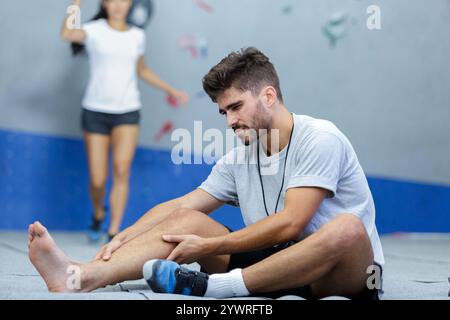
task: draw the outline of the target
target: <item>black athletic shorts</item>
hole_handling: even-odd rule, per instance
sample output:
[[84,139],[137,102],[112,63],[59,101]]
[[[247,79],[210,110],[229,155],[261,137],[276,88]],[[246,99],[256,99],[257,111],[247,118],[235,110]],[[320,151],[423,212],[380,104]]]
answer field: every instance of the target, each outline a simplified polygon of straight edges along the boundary
[[120,114],[113,114],[98,112],[91,111],[83,108],[81,118],[81,124],[83,131],[90,133],[95,133],[99,134],[110,135],[113,129],[118,126],[127,124],[128,125],[139,125],[140,119],[140,111],[137,111]]
[[[242,269],[257,263],[280,251],[298,243],[294,241],[291,241],[286,243],[278,245],[274,247],[266,249],[251,252],[232,254],[229,261],[228,271],[238,268]],[[317,299],[313,294],[309,285],[306,286],[292,289],[281,290],[276,292],[260,293],[253,295],[254,297],[261,296],[275,299],[283,296],[292,295],[299,296],[309,300],[315,300]],[[376,289],[371,290],[366,287],[360,294],[353,298],[353,300],[379,300],[379,296],[383,289],[378,290]],[[380,265],[376,264],[380,268],[382,277],[382,268]]]

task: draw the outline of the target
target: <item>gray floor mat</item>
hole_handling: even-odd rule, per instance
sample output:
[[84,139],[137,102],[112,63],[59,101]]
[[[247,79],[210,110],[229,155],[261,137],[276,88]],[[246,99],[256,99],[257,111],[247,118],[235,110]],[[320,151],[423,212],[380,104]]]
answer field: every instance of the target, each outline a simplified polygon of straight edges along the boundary
[[[382,238],[386,261],[384,272],[384,294],[383,299],[449,299],[450,255],[450,237],[443,235],[439,237],[434,236],[428,238],[424,236],[407,237],[389,236]],[[26,234],[17,232],[0,232],[0,299],[23,299],[32,300],[36,299],[51,300],[162,300],[187,300],[186,296],[156,294],[151,291],[143,280],[127,282],[97,290],[91,293],[81,294],[52,294],[47,292],[45,284],[27,258]],[[84,234],[76,233],[54,233],[53,236],[62,249],[76,260],[88,261],[96,254],[97,246],[89,245]],[[291,296],[281,297],[280,300],[304,300],[300,297]],[[344,299],[339,297],[330,297],[329,299]],[[205,298],[188,298],[196,300]],[[262,296],[258,299],[266,300]]]

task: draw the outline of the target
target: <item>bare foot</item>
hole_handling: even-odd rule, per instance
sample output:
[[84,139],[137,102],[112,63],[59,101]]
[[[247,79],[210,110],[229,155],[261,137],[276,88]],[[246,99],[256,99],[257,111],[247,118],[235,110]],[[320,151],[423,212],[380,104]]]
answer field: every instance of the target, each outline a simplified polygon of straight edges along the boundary
[[[29,244],[29,258],[44,280],[50,292],[79,292],[81,288],[81,265],[72,262],[56,244],[44,226],[38,222],[29,226]],[[74,278],[78,274],[78,279]]]

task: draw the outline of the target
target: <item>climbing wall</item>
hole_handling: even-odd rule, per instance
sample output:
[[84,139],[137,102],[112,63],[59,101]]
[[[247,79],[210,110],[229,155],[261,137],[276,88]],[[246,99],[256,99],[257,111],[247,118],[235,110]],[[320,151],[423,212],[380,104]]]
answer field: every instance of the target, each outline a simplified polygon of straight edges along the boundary
[[[170,135],[175,129],[184,128],[194,134],[194,121],[201,120],[204,132],[210,128],[226,129],[225,119],[219,115],[217,108],[202,91],[201,80],[211,67],[230,52],[248,46],[257,46],[270,57],[278,69],[286,104],[294,112],[331,120],[350,138],[374,189],[380,217],[385,217],[387,225],[397,227],[398,221],[391,217],[417,215],[413,229],[430,220],[441,221],[429,228],[436,231],[450,212],[446,201],[450,183],[450,127],[447,123],[450,118],[450,36],[450,0],[418,1],[398,0],[394,1],[342,0],[301,1],[293,0],[152,0],[152,16],[145,29],[147,36],[146,60],[149,66],[172,85],[187,92],[191,99],[186,107],[162,93],[140,82],[143,104],[140,146],[154,156],[164,153],[163,160],[174,145]],[[0,129],[2,152],[0,156],[0,213],[26,212],[43,193],[69,189],[65,202],[72,203],[69,198],[85,190],[73,189],[86,182],[83,151],[79,124],[80,104],[88,76],[87,59],[72,58],[68,45],[59,41],[59,29],[69,1],[41,0],[37,3],[18,0],[0,2],[0,41],[3,45],[0,51]],[[61,167],[48,166],[48,159],[58,163],[61,150],[56,147],[35,149],[41,137],[67,142],[66,153],[73,140],[79,145],[73,151],[75,161]],[[81,21],[87,21],[98,9],[99,1],[84,1]],[[380,9],[380,29],[368,29],[373,4]],[[50,181],[49,191],[33,192],[43,180]],[[193,187],[206,176],[208,169],[202,175],[190,181],[189,188]],[[165,168],[175,180],[176,166]],[[67,178],[62,186],[57,178],[61,171]],[[24,200],[10,202],[10,193]],[[52,203],[42,204],[42,211],[52,207]],[[18,154],[24,160],[20,163],[14,160]],[[77,197],[79,201],[86,201],[85,195]],[[18,144],[14,137],[17,133],[21,137]],[[137,172],[149,164],[144,161]],[[88,211],[77,207],[77,212]]]

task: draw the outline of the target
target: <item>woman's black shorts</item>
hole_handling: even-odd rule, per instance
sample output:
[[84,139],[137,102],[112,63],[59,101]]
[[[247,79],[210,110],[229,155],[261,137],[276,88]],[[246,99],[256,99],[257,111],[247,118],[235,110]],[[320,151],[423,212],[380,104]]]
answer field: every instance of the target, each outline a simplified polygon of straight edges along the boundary
[[91,111],[83,108],[81,118],[81,124],[83,131],[90,133],[95,133],[99,134],[110,135],[113,129],[118,126],[123,125],[139,125],[140,119],[140,111],[136,111],[120,114],[113,114],[98,112]]

